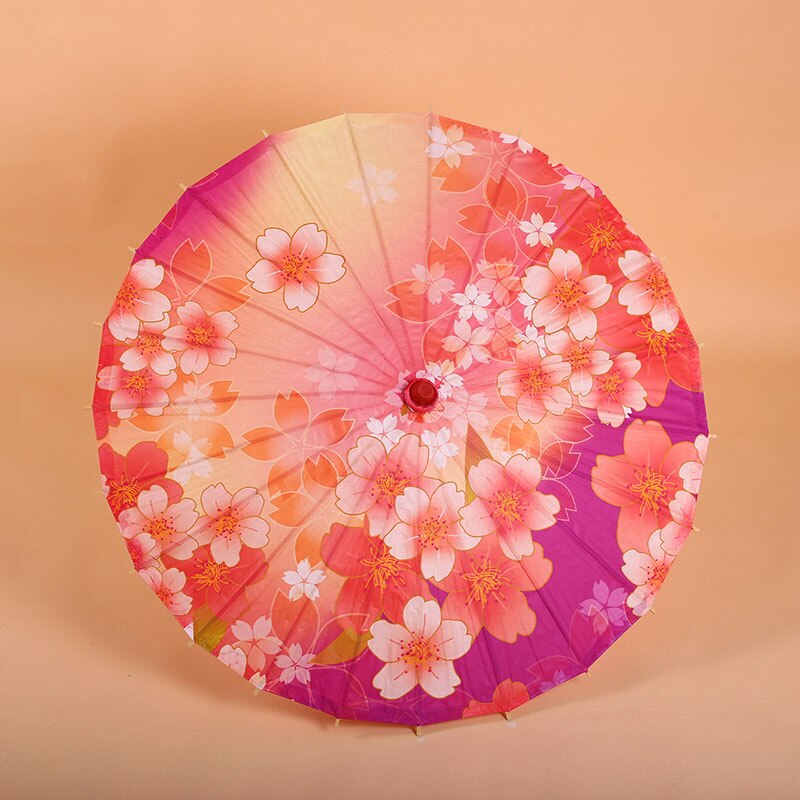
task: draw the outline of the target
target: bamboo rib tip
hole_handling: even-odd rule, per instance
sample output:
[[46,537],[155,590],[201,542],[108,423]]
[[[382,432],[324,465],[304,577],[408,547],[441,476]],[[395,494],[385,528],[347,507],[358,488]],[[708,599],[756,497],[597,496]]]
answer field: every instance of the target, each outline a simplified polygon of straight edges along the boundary
[[82,408],[83,411],[92,411],[93,409],[94,408],[90,405],[86,405],[82,406]]
[[507,720],[507,721],[511,719],[510,712],[511,711],[506,711],[502,712],[503,717]]
[[127,244],[126,249],[133,253],[136,253],[136,248],[130,245],[128,245]]
[[264,129],[262,129],[262,133],[265,139],[269,137],[269,132]]
[[414,728],[415,736],[418,737],[422,737],[422,726],[415,726]]
[[336,718],[335,720],[334,727],[337,728],[340,726],[340,722],[341,722],[340,718]]
[[653,608],[649,608],[651,609],[648,609],[649,613],[653,614],[654,616],[656,613],[656,612]]
[[714,439],[718,438],[718,434],[714,433],[709,433],[708,437]]
[[178,185],[183,192],[187,191],[187,187],[184,183],[180,182],[179,181]]
[[698,344],[698,348],[705,348],[706,344],[705,342],[699,342]]

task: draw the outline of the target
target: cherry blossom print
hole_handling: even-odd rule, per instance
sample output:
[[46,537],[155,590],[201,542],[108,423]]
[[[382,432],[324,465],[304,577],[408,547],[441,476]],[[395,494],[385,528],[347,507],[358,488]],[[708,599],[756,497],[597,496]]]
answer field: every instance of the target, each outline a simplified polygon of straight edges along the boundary
[[142,441],[133,446],[124,456],[112,449],[109,444],[102,444],[99,449],[99,458],[102,476],[105,482],[107,501],[117,520],[124,510],[136,506],[140,493],[154,485],[163,486],[173,502],[179,500],[182,493],[181,487],[173,480],[166,478],[169,466],[168,454],[151,441]]
[[453,333],[445,338],[442,343],[445,350],[454,354],[456,367],[467,370],[474,362],[487,363],[490,359],[490,354],[487,345],[491,342],[492,332],[489,328],[481,327],[472,328],[469,322],[459,318],[453,325]]
[[139,410],[150,416],[160,416],[170,401],[168,390],[175,382],[177,377],[175,373],[160,375],[148,367],[132,372],[126,370],[118,366],[110,366],[100,370],[97,383],[98,387],[112,392],[110,410],[123,420],[129,419]]
[[361,177],[350,179],[347,184],[349,189],[360,194],[362,205],[373,207],[380,202],[394,202],[398,197],[397,191],[393,184],[397,177],[397,173],[391,169],[378,169],[374,164],[364,164]]
[[512,261],[502,258],[495,261],[488,261],[482,260],[477,263],[476,268],[481,277],[479,284],[484,291],[490,294],[495,303],[502,307],[512,302],[515,295],[520,291],[521,279],[517,273],[517,267]]
[[244,653],[247,664],[256,671],[263,672],[267,664],[267,658],[279,652],[282,642],[273,634],[271,620],[262,614],[251,624],[241,619],[236,621],[231,628],[231,633],[234,638],[234,647]]
[[688,462],[695,460],[697,452],[692,442],[686,441],[673,442],[659,421],[631,420],[625,431],[623,440],[624,452],[619,456],[598,455],[591,477],[593,491],[604,501],[621,509],[617,525],[617,537],[621,550],[645,549],[652,533],[661,528],[672,519],[669,506],[681,486],[679,471]]
[[651,608],[656,594],[661,587],[673,562],[675,557],[664,551],[661,545],[660,532],[656,531],[649,538],[647,545],[647,552],[640,552],[636,550],[628,550],[623,553],[623,561],[622,572],[637,588],[627,597],[627,606],[632,609],[635,616],[641,616]]
[[220,661],[242,677],[244,677],[247,661],[245,654],[240,648],[226,644],[221,649],[217,656]]
[[329,466],[338,476],[342,458],[332,450],[349,435],[354,420],[347,418],[345,408],[326,408],[312,416],[310,404],[303,395],[293,389],[288,394],[278,393],[272,404],[272,412],[275,424],[244,431],[243,436],[250,443],[243,448],[250,457],[272,463],[267,478],[270,496],[280,492],[297,492],[301,485],[302,475],[315,466]]
[[481,537],[496,534],[501,548],[506,557],[517,561],[534,553],[532,532],[547,529],[555,524],[555,514],[560,510],[560,502],[554,495],[540,492],[537,488],[541,480],[541,466],[535,458],[516,454],[504,466],[490,459],[484,459],[469,469],[468,482],[476,497],[462,510],[463,528],[471,536]]
[[169,319],[166,315],[162,320],[153,322],[142,322],[137,336],[132,341],[129,347],[123,351],[119,360],[126,371],[134,372],[147,368],[160,375],[167,375],[177,367],[174,356],[164,348],[164,333],[169,325]]
[[446,277],[445,268],[441,263],[435,262],[429,266],[417,264],[412,267],[412,272],[414,279],[411,283],[410,288],[411,292],[417,295],[425,295],[430,303],[436,305],[440,304],[443,298],[454,292],[455,284],[452,279]]
[[592,597],[582,601],[579,607],[580,612],[591,619],[595,630],[601,632],[609,627],[624,627],[628,621],[624,609],[627,599],[627,591],[622,587],[617,587],[612,590],[604,580],[594,582],[592,590]]
[[176,568],[170,568],[162,573],[157,567],[148,567],[138,572],[142,578],[171,613],[177,616],[182,616],[188,614],[191,608],[191,598],[182,592],[186,582],[186,576]]
[[516,144],[520,151],[524,153],[531,153],[534,149],[533,145],[520,137],[508,134],[502,133],[499,136],[500,140],[505,144]]
[[507,679],[496,685],[490,702],[483,702],[473,699],[463,711],[462,717],[467,718],[498,713],[507,714],[531,698],[526,684]]
[[440,127],[434,126],[428,131],[431,141],[425,152],[431,158],[439,159],[443,158],[448,167],[454,168],[460,165],[462,156],[470,156],[474,151],[474,145],[464,139],[464,129],[457,125],[452,125],[445,131]]
[[398,428],[398,417],[394,414],[389,414],[381,420],[374,418],[370,418],[367,422],[367,426],[369,433],[380,441],[388,449],[397,444],[404,434],[403,430]]
[[451,296],[453,301],[459,308],[459,318],[463,320],[468,320],[474,317],[477,322],[482,322],[486,321],[489,315],[487,308],[491,302],[491,297],[486,293],[481,292],[477,284],[468,284],[463,293],[455,293]]
[[221,482],[205,488],[201,496],[201,504],[205,514],[190,532],[191,536],[201,544],[210,543],[211,553],[215,560],[230,567],[239,563],[242,545],[252,548],[260,548],[265,546],[268,540],[269,524],[260,517],[265,502],[254,487],[245,487],[232,494],[225,487]]
[[431,697],[442,698],[452,694],[461,681],[452,663],[467,653],[473,641],[463,622],[442,618],[440,607],[434,600],[426,601],[421,597],[413,597],[403,610],[403,625],[380,620],[371,626],[368,647],[385,664],[375,676],[373,684],[384,699],[396,699],[405,695],[418,685]]
[[699,492],[701,479],[709,441],[708,436],[702,434],[697,436],[694,443],[697,453],[697,460],[688,462],[681,467],[679,475],[683,482],[683,488],[689,492],[696,494]]
[[634,315],[648,314],[656,331],[672,332],[676,327],[681,316],[671,287],[661,264],[646,254],[633,250],[627,250],[618,260],[619,268],[630,282],[621,288],[619,294],[619,302],[627,308],[629,314]]
[[113,337],[121,341],[132,340],[138,337],[142,323],[151,323],[163,321],[171,307],[171,302],[163,292],[155,290],[162,285],[164,277],[164,268],[152,259],[143,259],[133,264],[130,268],[127,276],[116,296],[107,323]]
[[597,345],[596,339],[592,338],[578,340],[564,329],[545,336],[546,347],[552,354],[559,355],[565,363],[569,364],[570,369],[569,378],[569,388],[574,395],[579,397],[589,395],[598,380],[597,376],[601,376],[609,372],[612,367],[612,361],[608,353]]
[[442,483],[430,495],[421,489],[412,486],[406,488],[396,501],[396,512],[400,521],[383,538],[392,556],[404,560],[419,557],[422,576],[427,579],[441,580],[449,574],[455,562],[456,550],[470,550],[478,544],[478,538],[466,534],[461,525],[460,512],[465,503],[465,494],[457,489],[455,483]]
[[287,684],[297,682],[306,685],[310,682],[311,676],[310,669],[313,665],[312,661],[314,657],[314,653],[304,653],[302,646],[298,643],[292,643],[285,652],[278,656],[275,661],[276,666],[281,670],[280,681]]
[[360,631],[368,630],[372,623],[383,615],[394,622],[401,618],[403,609],[410,598],[417,595],[429,597],[427,584],[413,564],[394,557],[384,542],[371,536],[367,527],[355,527],[335,523],[322,541],[322,559],[330,569],[346,578],[335,603],[335,611],[344,625]]
[[268,228],[257,238],[256,245],[262,258],[249,270],[246,277],[257,291],[269,294],[283,289],[283,302],[289,310],[308,311],[317,301],[320,284],[333,284],[345,276],[344,256],[327,251],[329,236],[314,223],[308,223],[301,226],[292,234],[280,228]]
[[121,530],[134,569],[138,572],[151,567],[158,567],[159,561],[152,553],[156,548],[156,542],[148,533],[140,531],[134,528],[123,528]]
[[611,287],[602,275],[588,275],[584,277],[581,261],[576,253],[557,248],[550,257],[547,267],[535,266],[528,267],[522,282],[524,291],[536,301],[530,318],[535,326],[544,328],[548,334],[567,327],[576,339],[592,338],[597,334],[597,317],[593,311],[607,302],[611,294]]
[[302,559],[295,570],[288,570],[283,573],[283,581],[290,587],[288,596],[290,600],[295,601],[305,597],[313,601],[319,600],[320,594],[319,585],[324,581],[326,576],[322,570],[312,568],[308,559]]
[[551,221],[545,222],[541,214],[537,212],[531,213],[530,220],[523,220],[519,226],[520,230],[526,235],[525,242],[530,247],[534,247],[541,244],[544,247],[551,247],[553,243],[552,235],[556,232],[557,226]]
[[533,633],[537,620],[535,612],[530,608],[525,592],[536,591],[545,585],[552,575],[553,567],[552,561],[544,556],[542,546],[534,542],[532,553],[517,560],[506,556],[495,537],[484,537],[474,549],[459,553],[453,570],[442,580],[437,580],[437,585],[448,593],[443,606],[443,616],[463,621],[470,635],[475,637],[485,628],[494,638],[513,644],[519,636],[528,636]]
[[570,373],[570,364],[555,354],[543,355],[537,343],[529,343],[516,349],[513,356],[515,363],[514,368],[501,372],[497,379],[498,390],[501,396],[509,398],[515,403],[517,413],[524,422],[541,422],[546,413],[560,415],[572,406],[572,397],[564,384]]
[[256,583],[264,577],[268,571],[268,566],[262,549],[241,548],[238,564],[231,566],[216,560],[211,552],[210,548],[207,544],[197,548],[189,560],[175,560],[168,554],[162,554],[162,560],[166,566],[175,566],[185,573],[187,579],[185,591],[192,599],[193,606],[197,608],[207,606],[216,617],[232,623],[248,612],[250,607],[250,600],[245,592],[249,583]]
[[422,436],[422,441],[428,448],[430,455],[431,463],[438,469],[444,469],[448,461],[457,455],[458,451],[458,445],[451,440],[450,430],[446,428],[442,428],[437,432],[427,431],[423,431]]
[[179,483],[185,486],[193,477],[202,478],[209,478],[213,471],[208,455],[211,446],[209,440],[204,437],[194,440],[187,431],[177,431],[173,437],[173,448],[181,458],[180,463],[170,471],[170,476]]
[[662,548],[670,555],[676,556],[694,528],[694,520],[696,504],[696,496],[684,490],[679,490],[669,505],[669,510],[672,518],[660,532]]
[[169,351],[180,353],[178,364],[182,372],[189,374],[202,374],[210,365],[225,366],[236,356],[236,348],[228,337],[239,326],[232,312],[225,311],[209,314],[196,302],[190,301],[176,310],[180,324],[168,328],[164,334],[164,348]]
[[398,497],[422,475],[428,465],[428,451],[416,435],[406,434],[389,450],[378,440],[370,436],[360,437],[347,457],[350,472],[336,487],[339,508],[346,514],[368,514],[372,536],[383,537],[396,521],[395,504]]
[[345,393],[353,391],[357,385],[357,380],[353,372],[358,362],[354,355],[347,353],[337,353],[332,347],[324,346],[318,350],[317,359],[318,365],[306,369],[305,376],[312,382],[318,385],[319,390],[323,399],[329,399],[338,393]]
[[589,197],[594,197],[597,191],[597,187],[586,178],[575,173],[567,173],[564,177],[561,182],[567,192],[579,189],[583,190]]
[[138,494],[137,505],[120,513],[119,522],[124,538],[131,539],[144,535],[153,542],[147,554],[157,558],[165,551],[177,559],[189,559],[199,544],[187,533],[194,526],[199,516],[193,500],[186,498],[172,504],[167,493],[161,486],[156,485]]
[[590,390],[580,401],[583,406],[596,409],[599,418],[602,423],[617,427],[621,426],[632,410],[640,411],[645,408],[646,390],[635,378],[642,366],[633,354],[628,352],[614,355],[610,368],[595,379]]

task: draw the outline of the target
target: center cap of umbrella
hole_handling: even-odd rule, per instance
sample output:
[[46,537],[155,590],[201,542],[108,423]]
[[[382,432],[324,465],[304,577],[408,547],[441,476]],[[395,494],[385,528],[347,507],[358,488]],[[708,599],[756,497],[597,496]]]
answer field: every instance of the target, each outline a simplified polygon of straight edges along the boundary
[[414,411],[426,411],[433,407],[438,397],[438,392],[435,386],[430,380],[423,378],[414,378],[409,382],[404,391],[404,399],[407,405]]

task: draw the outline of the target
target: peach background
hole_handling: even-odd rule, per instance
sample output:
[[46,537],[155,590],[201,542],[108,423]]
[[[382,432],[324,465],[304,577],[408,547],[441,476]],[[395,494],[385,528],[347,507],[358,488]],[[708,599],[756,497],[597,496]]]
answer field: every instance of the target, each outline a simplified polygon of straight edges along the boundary
[[[0,44],[3,123],[0,129],[0,201],[3,444],[0,453],[2,509],[0,796],[9,798],[414,797],[686,798],[798,797],[798,628],[797,421],[798,155],[796,6],[787,2],[555,3],[507,2],[246,2],[4,2]],[[542,149],[600,183],[649,244],[663,256],[686,315],[701,342],[713,441],[694,534],[650,615],[593,667],[591,677],[572,681],[515,713],[512,728],[499,716],[430,728],[419,742],[408,729],[342,723],[274,697],[254,698],[248,686],[214,659],[192,648],[134,574],[101,495],[89,413],[99,329],[130,256],[124,247],[140,242],[177,197],[179,180],[189,184],[254,142],[260,135],[350,111],[424,111],[429,105],[444,114],[524,135]]]

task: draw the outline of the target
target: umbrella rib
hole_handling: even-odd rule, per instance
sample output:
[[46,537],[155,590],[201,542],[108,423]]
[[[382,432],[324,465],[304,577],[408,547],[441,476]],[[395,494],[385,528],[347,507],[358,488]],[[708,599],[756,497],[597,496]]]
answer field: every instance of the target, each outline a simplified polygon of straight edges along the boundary
[[[307,327],[300,326],[290,319],[270,310],[259,303],[248,301],[259,299],[264,295],[259,294],[250,295],[244,303],[240,303],[240,307],[246,307],[267,316],[270,320],[278,322],[317,340],[346,354],[365,359],[355,351],[347,349],[335,341],[317,334]],[[175,267],[171,264],[170,269],[173,274],[182,275],[190,279],[194,277],[185,271]],[[390,378],[390,374],[373,362],[368,362],[378,373],[383,374]],[[219,290],[223,295],[238,299],[238,295],[225,290]],[[213,210],[208,206],[198,199],[199,203],[215,217]],[[327,304],[318,300],[320,306],[328,310]],[[258,354],[269,358],[273,357],[266,354]],[[246,254],[239,247],[239,253]]]
[[[284,170],[290,178],[313,215],[322,221],[322,216],[311,201],[300,180],[290,165],[278,146],[277,141],[273,138],[272,147]],[[402,353],[393,335],[386,322],[378,311],[373,300],[360,280],[356,269],[351,269],[351,276],[366,300],[366,305],[371,311],[377,322],[383,329],[395,347],[399,356],[402,360]],[[375,343],[359,331],[360,338],[375,349],[383,356],[384,360],[394,368],[396,367],[380,349],[375,347]],[[332,231],[326,231],[336,250],[342,250],[335,238]]]
[[[186,194],[194,197],[201,206],[207,210],[210,214],[221,222],[241,240],[249,246],[251,242],[244,234],[213,206],[204,199],[192,185],[186,188]],[[337,319],[366,343],[373,344],[368,337],[345,318],[337,312],[326,301],[318,300],[318,304],[330,315]],[[314,338],[329,344],[330,340],[315,333],[309,328],[293,325],[296,329]],[[287,320],[282,319],[276,315],[269,314],[268,310],[264,309],[269,315],[280,320],[283,324],[289,324]],[[273,148],[281,159],[280,154],[273,141]],[[247,253],[238,247],[240,253],[245,257]],[[392,364],[384,355],[387,364]],[[316,213],[312,206],[312,212]],[[390,373],[386,372],[387,378]],[[334,244],[339,250],[338,245]]]
[[[386,271],[392,286],[396,285],[397,281],[394,273],[377,211],[377,201],[373,204],[370,194],[371,190],[368,185],[360,151],[357,144],[354,130],[348,114],[343,112],[349,135],[349,139],[358,167],[364,187],[367,199],[383,258]],[[409,368],[413,369],[415,360],[414,351],[405,321],[401,326],[408,350]]]

